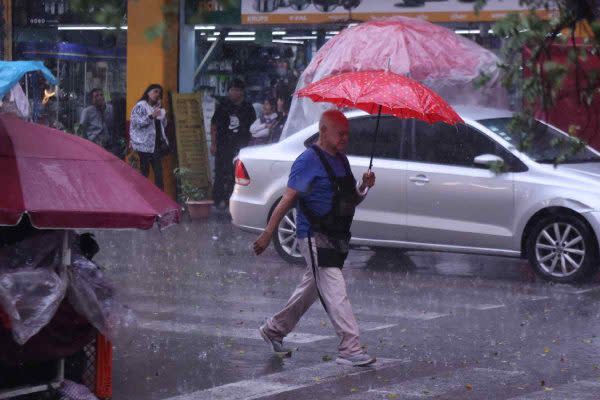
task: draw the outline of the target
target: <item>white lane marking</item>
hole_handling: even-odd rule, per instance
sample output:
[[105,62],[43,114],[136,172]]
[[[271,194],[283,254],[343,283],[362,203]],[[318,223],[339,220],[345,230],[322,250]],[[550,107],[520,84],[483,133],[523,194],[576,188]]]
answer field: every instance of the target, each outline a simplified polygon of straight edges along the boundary
[[509,399],[510,400],[581,400],[596,400],[600,398],[600,382],[587,380],[582,380],[555,387],[550,386],[545,390],[531,393]]
[[409,362],[407,360],[389,359],[379,359],[376,363],[368,367],[358,368],[338,365],[332,362],[321,363],[314,366],[292,369],[282,372],[263,376],[256,379],[249,379],[195,392],[168,398],[163,400],[201,400],[205,399],[218,400],[250,400],[279,394],[331,382],[341,378],[359,375],[390,367],[396,364]]
[[528,295],[526,296],[520,296],[516,298],[517,300],[522,301],[537,301],[550,299],[550,296],[534,295]]
[[[139,319],[139,326],[144,329],[161,332],[168,332],[190,334],[198,334],[206,336],[229,337],[244,339],[263,340],[258,331],[258,328],[254,329],[247,328],[229,327],[220,328],[208,327],[202,323],[185,323],[170,321],[155,321]],[[288,343],[303,344],[315,342],[335,337],[298,332],[293,332],[284,339]]]
[[[218,303],[226,303],[235,305],[232,310],[224,310],[220,307],[221,313],[228,313],[237,314],[240,309],[244,309],[244,312],[239,312],[240,317],[243,314],[252,315],[260,320],[268,316],[279,309],[284,306],[287,300],[274,298],[255,296],[241,296],[237,298],[218,299]],[[364,316],[389,318],[390,317],[401,318],[415,320],[429,320],[449,316],[449,313],[431,312],[423,310],[399,310],[395,308],[383,307],[369,308],[354,305],[355,313]],[[149,301],[143,302],[147,304],[156,304],[156,306],[144,305],[139,311],[155,312],[153,308],[170,307],[170,305],[164,304],[160,301]],[[273,306],[273,310],[265,309],[263,313],[257,315],[255,311],[246,309],[251,305],[262,306]],[[321,312],[326,317],[319,304],[316,302],[307,313],[312,314],[316,312]],[[206,305],[196,306],[195,316],[201,316],[205,315],[202,310],[206,309]],[[134,308],[141,303],[138,299],[134,301],[122,301],[126,304]],[[188,303],[199,297],[195,296]],[[169,308],[169,312],[174,312],[174,309]],[[143,294],[150,297],[150,294]]]
[[576,294],[582,294],[591,292],[596,291],[600,289],[600,287],[596,287],[594,288],[582,289],[573,291],[569,293]]
[[362,328],[367,324],[365,323],[360,323],[359,321],[359,325],[361,329],[361,331],[369,332],[387,329],[392,328],[398,326],[398,324],[388,324],[376,326],[371,328],[366,328],[368,329]]
[[[204,323],[188,323],[172,321],[156,320],[151,320],[143,318],[138,318],[139,327],[144,329],[161,332],[168,332],[190,334],[198,334],[207,336],[228,337],[257,340],[263,340],[258,331],[258,328],[244,328],[225,325],[222,327],[211,327]],[[336,337],[332,335],[323,335],[301,332],[291,332],[285,339],[286,343],[304,344],[311,343]],[[370,332],[388,329],[398,326],[396,324],[361,323],[360,326],[362,332]]]
[[410,397],[424,398],[437,397],[444,395],[456,390],[464,390],[467,383],[477,388],[489,386],[489,382],[495,382],[501,380],[505,380],[521,376],[525,376],[525,372],[521,371],[515,371],[486,368],[473,368],[465,370],[459,369],[437,375],[419,378],[380,388],[374,389],[370,389],[369,392],[390,395],[398,395]]
[[502,308],[506,307],[505,304],[466,304],[461,308],[477,310],[479,311],[483,311]]
[[[429,312],[425,311],[407,310],[395,310],[388,313],[384,312],[380,312],[376,314],[392,317],[409,319],[418,320],[430,320],[448,316],[451,315],[447,313]],[[364,314],[364,310],[357,313]],[[368,312],[369,315],[373,315],[374,313]]]
[[137,288],[129,288],[121,293],[124,297],[131,296],[138,298],[139,296],[143,296],[155,299],[158,301],[166,296],[170,299],[184,298],[189,302],[202,301],[214,303],[228,303],[262,305],[276,303],[282,306],[286,303],[287,299],[274,298],[270,297],[240,294],[230,293],[226,297],[204,293],[192,293],[187,292],[165,290],[158,292],[147,289]]

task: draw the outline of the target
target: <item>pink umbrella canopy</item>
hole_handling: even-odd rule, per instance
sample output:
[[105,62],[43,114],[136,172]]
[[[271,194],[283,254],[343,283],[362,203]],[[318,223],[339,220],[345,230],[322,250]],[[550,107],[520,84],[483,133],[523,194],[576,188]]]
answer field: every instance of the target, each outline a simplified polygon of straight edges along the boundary
[[459,115],[437,94],[425,86],[407,77],[386,71],[360,71],[343,73],[320,80],[305,87],[298,92],[298,97],[308,97],[316,102],[328,102],[340,107],[358,108],[371,114],[388,114],[404,119],[415,118],[431,124],[442,122],[452,125],[463,122]]
[[450,29],[416,18],[398,16],[390,18],[366,22],[344,30],[332,38],[321,48],[305,71],[305,78],[310,79],[325,67],[329,68],[331,74],[348,71],[348,66],[354,66],[349,70],[363,70],[380,68],[386,65],[390,59],[393,72],[409,76],[414,79],[428,84],[437,80],[456,82],[470,82],[478,76],[481,70],[488,72],[497,69],[498,58],[490,51],[481,47],[474,42],[458,35]]
[[[451,104],[473,104],[504,108],[508,105],[506,92],[500,85],[499,59],[494,53],[444,27],[416,18],[398,16],[366,22],[343,30],[332,38],[318,51],[302,74],[298,81],[297,90],[327,77],[347,72],[374,70],[381,70],[389,66],[391,72],[409,77],[429,87]],[[283,138],[295,133],[317,121],[321,113],[326,110],[326,105],[312,103],[303,99],[294,98],[283,133]],[[479,77],[481,71],[492,78],[484,87],[476,89],[472,83]]]
[[43,126],[23,121],[10,114],[0,114],[0,187],[2,191],[0,198],[0,225],[16,225],[24,214],[28,214],[32,224],[37,228],[56,229],[86,228],[91,229],[122,229],[129,228],[150,229],[156,222],[160,229],[179,222],[181,207],[139,173],[121,160],[93,143],[73,135]]

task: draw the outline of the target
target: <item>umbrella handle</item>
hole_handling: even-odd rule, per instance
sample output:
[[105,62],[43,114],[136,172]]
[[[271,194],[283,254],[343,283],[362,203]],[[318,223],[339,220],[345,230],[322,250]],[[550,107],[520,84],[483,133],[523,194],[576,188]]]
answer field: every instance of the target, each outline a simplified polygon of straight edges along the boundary
[[382,107],[383,106],[379,105],[377,118],[376,122],[375,133],[370,160],[369,166],[368,170],[371,171],[373,163],[373,159],[376,147],[377,138],[378,134],[380,119]]

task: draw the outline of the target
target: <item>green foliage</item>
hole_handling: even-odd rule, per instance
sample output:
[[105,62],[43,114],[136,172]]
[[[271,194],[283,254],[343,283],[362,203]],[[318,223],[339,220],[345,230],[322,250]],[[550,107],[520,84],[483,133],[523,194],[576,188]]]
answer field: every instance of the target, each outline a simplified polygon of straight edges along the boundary
[[209,190],[204,188],[200,188],[195,185],[191,182],[191,170],[187,168],[175,168],[173,171],[174,175],[177,180],[179,191],[178,198],[180,203],[184,204],[187,201],[194,201],[205,200],[209,198]]
[[70,8],[79,13],[93,13],[95,22],[102,25],[112,26],[117,28],[126,25],[126,21],[127,1],[119,0],[70,0]]
[[[520,150],[526,149],[532,141],[528,134],[533,125],[535,112],[540,110],[545,111],[552,109],[568,75],[575,74],[578,95],[582,105],[590,107],[600,93],[600,71],[586,70],[580,65],[591,56],[600,57],[600,21],[589,22],[594,36],[587,39],[583,45],[577,44],[573,35],[565,35],[566,30],[574,31],[577,23],[593,15],[592,8],[595,2],[588,0],[520,0],[521,5],[527,7],[528,12],[510,14],[495,24],[493,28],[494,33],[504,39],[499,68],[502,73],[502,84],[509,90],[518,89],[522,96],[522,110],[516,114],[509,128],[513,133],[518,133],[520,138],[519,146]],[[578,139],[552,144],[561,148],[561,153],[555,161],[556,165],[568,156],[581,150],[585,143]],[[551,48],[555,43],[567,47],[567,58],[563,61],[552,60]],[[536,11],[553,9],[557,11],[550,19],[542,19]],[[474,4],[475,12],[479,12],[487,4],[487,0],[479,0]],[[479,87],[486,82],[483,75],[475,84]],[[579,127],[568,130],[571,135],[577,134]]]

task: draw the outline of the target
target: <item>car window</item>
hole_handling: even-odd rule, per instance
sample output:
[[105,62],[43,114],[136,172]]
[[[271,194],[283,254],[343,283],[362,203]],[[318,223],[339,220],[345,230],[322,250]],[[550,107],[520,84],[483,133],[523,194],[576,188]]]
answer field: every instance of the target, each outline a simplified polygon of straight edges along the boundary
[[[404,134],[412,122],[408,120],[401,120],[397,118],[389,116],[382,116],[380,122],[376,145],[375,158],[400,159],[402,142]],[[366,116],[351,119],[349,120],[350,128],[350,135],[347,150],[347,155],[370,157],[371,155],[374,138],[376,123],[376,116]],[[307,139],[304,143],[307,148],[318,140],[318,132]]]
[[410,131],[409,149],[407,158],[413,161],[449,165],[480,168],[486,167],[473,164],[474,158],[483,154],[491,154],[496,155],[504,159],[507,166],[513,169],[520,169],[524,166],[518,159],[498,143],[481,132],[467,125],[461,124],[454,126],[441,123],[430,125],[421,121],[414,121],[414,128]]
[[524,131],[511,129],[512,118],[502,118],[486,119],[477,121],[508,142],[512,144],[528,155],[533,160],[540,163],[554,163],[557,158],[563,157],[562,163],[600,162],[600,156],[588,148],[583,148],[577,149],[577,144],[572,142],[570,137],[565,134],[537,120],[533,121],[532,125]]
[[[403,133],[406,130],[407,122],[391,116],[382,116],[380,121],[376,144],[375,155],[376,158],[394,159],[399,159],[401,152],[401,144]],[[355,118],[350,120],[350,137],[347,151],[347,155],[370,157],[372,152],[376,125],[377,116],[369,116],[365,117]]]

